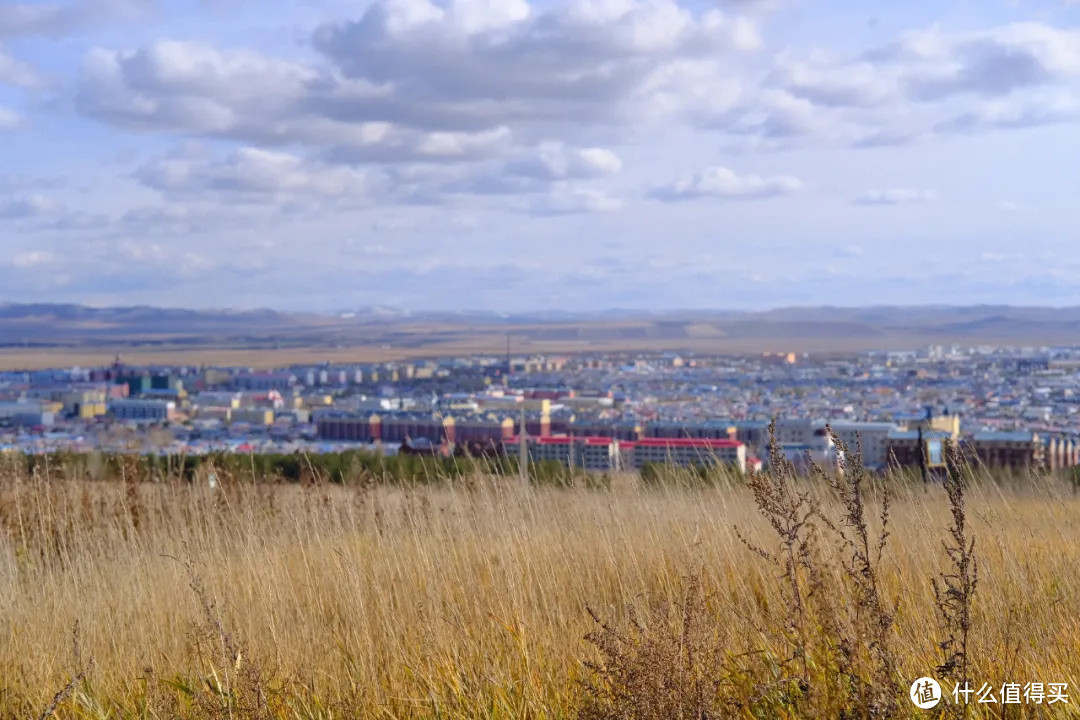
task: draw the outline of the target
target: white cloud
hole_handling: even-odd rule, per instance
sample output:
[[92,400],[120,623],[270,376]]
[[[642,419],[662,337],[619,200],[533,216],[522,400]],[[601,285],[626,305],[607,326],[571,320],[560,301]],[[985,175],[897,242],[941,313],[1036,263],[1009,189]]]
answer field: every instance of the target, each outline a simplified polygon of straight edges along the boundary
[[85,58],[77,102],[82,111],[117,123],[138,128],[211,135],[260,136],[267,141],[273,140],[273,125],[304,92],[305,84],[317,78],[315,72],[301,65],[242,50],[219,51],[204,43],[160,41],[136,51],[112,51],[99,48],[92,50]]
[[51,252],[38,250],[18,253],[11,257],[10,264],[17,268],[28,268],[51,263],[55,258],[55,254]]
[[453,19],[454,24],[470,34],[495,30],[523,21],[529,17],[531,10],[529,3],[524,0],[454,0],[450,5],[450,14]]
[[[550,182],[616,174],[623,162],[608,149],[595,147],[599,138],[613,138],[615,143],[641,142],[675,128],[705,128],[729,149],[745,152],[778,150],[808,144],[867,147],[902,144],[948,134],[1080,120],[1078,93],[1068,83],[1080,78],[1078,33],[1037,23],[1010,25],[977,32],[913,31],[870,51],[846,57],[825,51],[780,53],[762,63],[744,61],[763,45],[754,21],[715,10],[695,12],[673,0],[594,0],[544,5],[517,0],[376,0],[354,21],[332,20],[322,24],[310,40],[322,57],[317,60],[280,59],[251,50],[217,48],[207,43],[158,40],[135,50],[96,49],[87,56],[77,98],[79,111],[123,128],[229,140],[255,147],[277,147],[327,163],[397,165],[415,163],[471,164],[500,159],[509,174]],[[521,180],[481,182],[502,192],[536,188]]]
[[557,188],[550,194],[536,200],[529,204],[527,211],[532,214],[541,216],[550,215],[566,215],[584,213],[606,213],[616,211],[623,207],[623,201],[598,190],[574,188]]
[[[14,253],[41,245],[71,267],[69,291],[109,284],[110,297],[201,297],[228,286],[239,303],[264,298],[291,305],[265,289],[293,275],[309,281],[311,297],[338,299],[344,287],[325,280],[362,247],[365,271],[423,261],[426,272],[371,286],[429,304],[434,281],[490,290],[492,267],[432,266],[444,245],[467,257],[501,257],[503,237],[530,248],[522,262],[572,252],[600,264],[602,238],[615,238],[632,255],[674,235],[671,268],[647,270],[636,279],[647,280],[662,271],[667,302],[702,295],[689,278],[702,271],[701,245],[735,242],[707,234],[715,203],[785,196],[811,183],[823,202],[785,202],[782,215],[749,204],[725,208],[734,236],[753,232],[761,248],[742,248],[752,269],[782,248],[789,263],[818,262],[817,269],[892,268],[894,237],[992,238],[1006,248],[1015,229],[988,216],[965,216],[979,202],[960,176],[998,177],[1002,196],[1022,198],[1031,185],[1049,189],[1030,234],[1045,244],[1068,242],[1070,226],[1054,189],[1067,186],[1066,171],[1052,167],[1069,133],[1050,127],[1024,135],[1032,152],[1009,152],[1013,129],[1080,122],[1077,29],[1036,22],[992,27],[993,13],[964,22],[884,35],[886,22],[867,33],[847,9],[821,9],[834,32],[810,38],[801,11],[769,0],[374,0],[283,4],[267,15],[249,0],[158,3],[153,23],[121,28],[101,20],[131,16],[151,0],[0,0],[0,82],[33,91],[3,87],[0,129],[24,129],[9,146],[20,173],[68,177],[46,187],[21,178],[0,189],[0,240]],[[856,204],[899,205],[934,201],[931,191],[886,186],[855,197],[864,180],[891,166],[950,188],[949,201],[934,208],[931,231],[924,213],[895,213],[896,224],[875,230],[882,242],[867,242]],[[828,292],[780,287],[781,272],[716,302],[827,299]],[[184,267],[208,283],[164,288],[121,252],[139,256],[156,271]],[[628,275],[597,275],[596,297],[623,299]],[[310,234],[326,239],[328,260],[311,261],[294,240]],[[791,236],[793,226],[817,255],[808,259]],[[71,260],[93,254],[94,279]],[[917,144],[901,163],[889,145]],[[42,93],[37,70],[25,61],[40,62],[50,90]],[[537,274],[518,270],[508,277],[524,284]],[[664,208],[641,197],[669,202],[698,200]],[[80,76],[62,76],[82,58]],[[54,263],[39,274],[61,277]],[[532,222],[521,214],[559,219]],[[393,259],[376,249],[391,244]]]
[[501,126],[490,130],[476,133],[458,132],[434,132],[420,136],[417,151],[418,157],[437,158],[474,158],[480,155],[485,155],[498,148],[508,146],[511,136],[509,128]]
[[35,87],[41,83],[41,79],[34,67],[28,63],[18,60],[5,51],[4,47],[0,43],[0,84],[7,84],[25,87]]
[[339,198],[357,201],[363,199],[367,186],[364,175],[357,171],[339,166],[322,166],[287,153],[244,147],[222,159],[193,158],[184,156],[161,158],[147,164],[137,172],[137,177],[145,184],[170,196],[191,198],[273,203],[294,197]]
[[702,199],[706,198],[727,200],[746,199],[759,199],[789,194],[798,191],[804,183],[792,176],[775,176],[767,177],[751,174],[741,176],[728,168],[715,166],[684,176],[672,184],[653,191],[653,197],[666,201],[676,201]]
[[24,118],[13,110],[0,106],[0,132],[7,131],[11,131],[23,129],[26,125]]
[[475,147],[519,136],[528,143],[597,123],[630,126],[647,117],[662,117],[727,108],[733,95],[717,90],[732,83],[722,65],[728,57],[754,49],[760,41],[751,22],[713,11],[695,15],[672,0],[628,0],[569,3],[541,10],[520,0],[458,0],[439,6],[425,0],[381,0],[372,4],[356,22],[331,22],[321,27],[312,40],[330,64],[284,61],[246,50],[221,50],[202,43],[159,40],[136,50],[95,50],[86,57],[77,102],[80,112],[124,127],[229,138],[252,144],[300,143],[351,161],[384,161],[377,149],[390,145],[417,154],[451,158],[472,157]]
[[1057,82],[1080,75],[1080,32],[1052,27],[1042,23],[1028,22],[1012,24],[977,32],[947,34],[936,28],[907,33],[898,43],[876,55],[885,63],[902,63],[908,67],[902,78],[910,97],[925,100],[933,100],[964,93],[991,96],[1000,96],[1016,90]]
[[825,140],[838,145],[870,146],[904,143],[957,132],[976,132],[997,128],[1020,128],[1080,120],[1080,103],[1076,100],[1080,78],[1080,31],[1029,21],[968,32],[947,32],[936,26],[905,32],[896,40],[863,53],[845,57],[818,51],[802,56],[787,52],[777,54],[757,93],[729,116],[739,131],[762,140]]
[[890,189],[878,189],[868,190],[853,200],[854,204],[868,206],[887,206],[921,204],[932,202],[938,199],[933,191],[905,188],[892,188]]
[[561,142],[546,142],[506,164],[504,170],[509,174],[549,181],[571,179],[597,178],[618,174],[622,168],[622,160],[612,151],[601,147],[581,148],[572,148]]
[[793,96],[804,99],[818,105],[868,107],[878,106],[897,99],[897,80],[894,72],[886,71],[872,63],[865,61],[846,62],[819,56],[804,60],[793,59],[789,54],[782,54],[776,60],[776,66],[767,82],[784,89]]
[[0,219],[23,219],[41,217],[54,213],[60,209],[59,204],[44,195],[30,195],[25,197],[11,198],[6,200],[0,199]]
[[27,34],[35,34],[52,31],[56,26],[64,23],[64,7],[59,4],[37,3],[13,3],[0,6],[0,37],[9,37]]
[[152,4],[154,0],[70,0],[66,2],[9,2],[0,6],[0,38],[41,35],[55,35],[73,32],[84,28],[88,25],[110,19],[129,19],[141,17]]

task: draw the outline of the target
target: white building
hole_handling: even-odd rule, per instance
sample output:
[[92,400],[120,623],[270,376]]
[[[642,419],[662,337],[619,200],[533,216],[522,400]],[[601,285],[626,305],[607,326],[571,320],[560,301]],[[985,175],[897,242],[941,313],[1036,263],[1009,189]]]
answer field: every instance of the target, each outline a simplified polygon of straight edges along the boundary
[[876,469],[885,467],[887,463],[887,447],[889,433],[899,428],[894,424],[887,422],[843,422],[830,423],[831,428],[838,438],[848,449],[850,457],[855,454],[860,439],[861,441],[863,466]]
[[838,469],[843,456],[830,436],[826,434],[824,428],[820,428],[818,434],[808,443],[789,443],[781,444],[779,448],[785,459],[795,467],[797,473],[807,473],[813,465],[827,469]]
[[815,431],[821,424],[810,419],[790,418],[778,418],[775,423],[775,433],[777,442],[781,444],[808,444],[813,442]]

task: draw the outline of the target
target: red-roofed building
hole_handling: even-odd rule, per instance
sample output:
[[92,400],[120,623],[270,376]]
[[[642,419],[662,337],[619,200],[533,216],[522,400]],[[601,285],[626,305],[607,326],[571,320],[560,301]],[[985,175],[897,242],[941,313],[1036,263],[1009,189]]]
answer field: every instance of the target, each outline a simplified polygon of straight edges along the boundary
[[[611,438],[599,437],[546,436],[548,437],[527,437],[529,460],[533,462],[555,461],[567,466],[599,471],[612,471],[620,469],[620,458],[619,441]],[[517,456],[520,451],[520,442],[518,436],[506,439],[504,446],[508,455]]]

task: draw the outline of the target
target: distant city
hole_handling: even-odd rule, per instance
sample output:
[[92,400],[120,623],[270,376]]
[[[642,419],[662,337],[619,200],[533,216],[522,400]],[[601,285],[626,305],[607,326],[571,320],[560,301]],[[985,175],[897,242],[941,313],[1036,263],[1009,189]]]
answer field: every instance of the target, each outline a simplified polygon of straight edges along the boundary
[[917,351],[864,352],[842,358],[790,353],[732,356],[661,353],[621,353],[510,357],[486,355],[379,364],[290,366],[268,372],[236,367],[132,366],[119,357],[109,367],[0,372],[0,449],[9,453],[110,452],[166,454],[249,453],[328,453],[360,448],[385,454],[518,455],[526,447],[532,460],[554,460],[586,470],[629,470],[660,462],[684,464],[723,462],[745,470],[768,462],[768,425],[773,419],[780,450],[792,461],[835,458],[838,452],[826,425],[851,449],[861,443],[863,462],[872,468],[925,463],[934,441],[953,440],[990,465],[1065,467],[1077,464],[1080,438],[1080,348],[1016,348],[929,346]]

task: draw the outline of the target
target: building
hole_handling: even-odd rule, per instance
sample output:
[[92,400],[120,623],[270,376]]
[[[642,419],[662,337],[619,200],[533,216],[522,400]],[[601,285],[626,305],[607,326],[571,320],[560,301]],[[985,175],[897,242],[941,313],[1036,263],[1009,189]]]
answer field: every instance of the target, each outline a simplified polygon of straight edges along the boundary
[[238,392],[207,391],[199,393],[192,398],[192,402],[197,406],[213,406],[237,409],[241,407],[242,394]]
[[231,423],[232,419],[233,408],[229,406],[217,405],[205,405],[201,404],[192,408],[191,413],[193,419],[204,420],[216,420],[226,424]]
[[274,422],[275,412],[272,408],[258,407],[251,407],[236,409],[231,411],[231,422],[246,424],[250,426],[271,426]]
[[53,426],[55,419],[55,413],[38,403],[26,402],[6,402],[0,404],[0,424],[19,427]]
[[616,471],[622,468],[622,458],[619,441],[608,438],[591,437],[579,439],[578,445],[579,453],[579,466],[586,470],[597,471]]
[[569,424],[570,435],[586,437],[604,437],[629,441],[637,440],[642,435],[642,427],[635,422],[625,421],[581,420],[576,419]]
[[975,433],[967,444],[973,454],[982,464],[993,467],[1003,467],[1022,469],[1043,464],[1044,458],[1044,444],[1037,433],[1026,431],[1015,431],[1011,432],[985,432]]
[[945,443],[953,440],[950,433],[933,430],[925,430],[921,436],[922,443],[920,446],[920,434],[918,430],[892,430],[886,437],[886,466],[919,467],[923,462],[929,467],[940,466],[945,463],[944,452]]
[[[441,443],[447,440],[447,419],[437,415],[421,413],[384,414],[381,418],[381,440],[385,443],[399,445],[409,439],[424,438],[434,443]],[[452,427],[454,422],[448,423]]]
[[839,470],[844,456],[825,427],[816,428],[809,442],[803,443],[778,443],[778,449],[787,462],[791,464],[797,473],[809,473],[815,467],[832,471]]
[[308,425],[311,421],[312,411],[302,408],[293,408],[274,412],[274,424],[279,426],[284,425]]
[[[526,439],[530,462],[557,462],[565,466],[592,471],[615,471],[620,469],[620,441],[605,437],[580,437],[558,436],[556,437],[530,437]],[[505,452],[513,458],[520,455],[520,437],[508,437],[504,443]]]
[[736,440],[738,430],[734,424],[721,420],[710,420],[703,422],[660,421],[647,423],[644,429],[644,438],[682,438],[705,439],[721,439]]
[[317,411],[314,416],[318,437],[323,440],[351,442],[368,444],[381,440],[381,419],[379,415],[361,416],[350,413],[335,411]]
[[795,418],[778,418],[775,422],[775,434],[777,442],[781,444],[812,444],[815,436],[815,431],[821,425],[809,419]]
[[913,431],[921,428],[924,432],[931,431],[945,434],[954,442],[959,440],[961,420],[959,415],[954,413],[934,414],[929,408],[926,414],[922,415],[900,416],[897,419],[904,428]]
[[1045,449],[1044,454],[1044,462],[1051,469],[1069,468],[1077,465],[1077,444],[1075,439],[1070,437],[1049,437],[1044,440]]
[[276,390],[280,392],[287,391],[298,383],[296,376],[287,372],[247,372],[234,375],[229,381],[232,388],[238,390],[250,390],[263,391]]
[[103,386],[96,387],[76,388],[62,394],[59,398],[66,415],[79,419],[88,420],[107,414],[107,389]]
[[684,466],[695,465],[728,464],[734,466],[743,473],[746,469],[746,446],[739,441],[722,439],[667,438],[644,438],[634,443],[633,466],[639,470],[647,464],[672,464]]
[[515,421],[508,417],[504,418],[481,416],[448,417],[447,431],[449,440],[456,443],[487,442],[502,442],[515,434]]
[[177,413],[175,402],[167,400],[147,399],[125,399],[112,401],[108,406],[109,414],[116,419],[121,420],[144,422],[164,422],[176,419]]
[[767,451],[769,440],[769,423],[766,421],[758,421],[751,420],[747,421],[739,421],[734,423],[736,431],[735,439],[745,444],[759,453]]
[[883,422],[836,422],[829,425],[836,437],[848,448],[849,455],[853,456],[861,443],[863,465],[869,468],[878,469],[883,468],[887,465],[888,457],[888,442],[889,434],[898,428],[893,423]]

